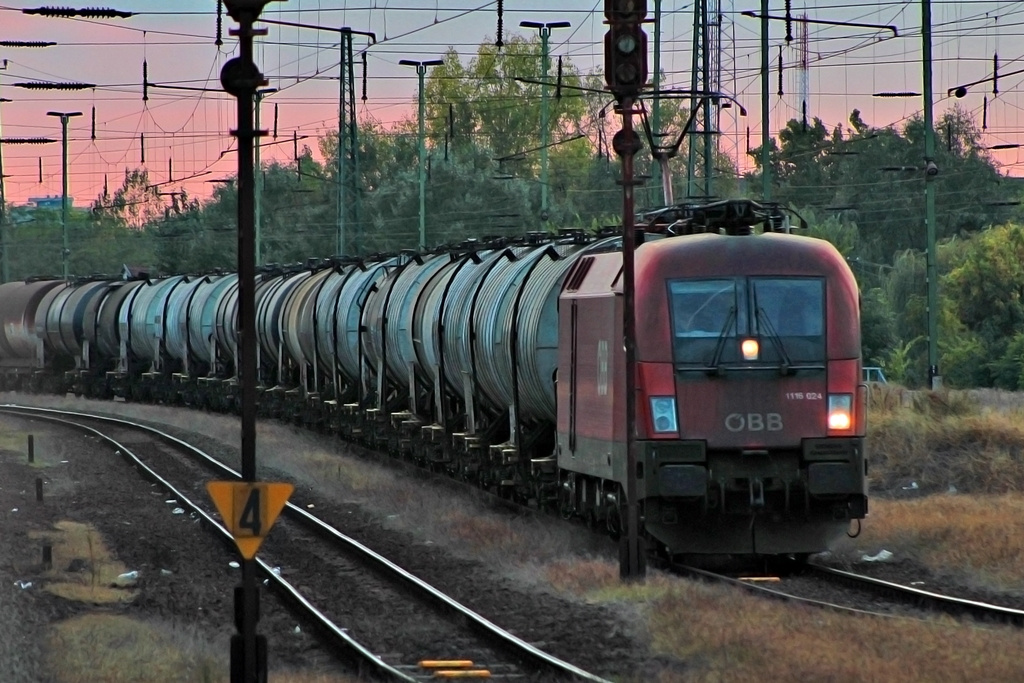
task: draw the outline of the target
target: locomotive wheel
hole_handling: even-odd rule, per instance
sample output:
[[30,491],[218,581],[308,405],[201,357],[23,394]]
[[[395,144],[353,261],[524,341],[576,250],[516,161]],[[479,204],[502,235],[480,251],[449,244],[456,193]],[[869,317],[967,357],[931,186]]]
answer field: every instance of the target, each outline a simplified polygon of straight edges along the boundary
[[769,572],[783,576],[787,576],[801,573],[806,567],[810,553],[794,553],[796,554],[776,555],[770,556],[765,558],[765,569]]

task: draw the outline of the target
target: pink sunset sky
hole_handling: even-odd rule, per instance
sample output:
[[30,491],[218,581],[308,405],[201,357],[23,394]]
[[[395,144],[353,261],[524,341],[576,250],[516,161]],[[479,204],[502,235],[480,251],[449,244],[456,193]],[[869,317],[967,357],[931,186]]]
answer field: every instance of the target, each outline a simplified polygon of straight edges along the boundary
[[[38,2],[0,3],[0,41],[53,41],[58,45],[44,48],[0,47],[0,96],[13,101],[0,105],[3,138],[47,137],[57,142],[41,145],[2,145],[6,198],[17,205],[33,197],[61,194],[61,121],[47,111],[81,111],[69,124],[69,191],[78,206],[88,206],[102,191],[106,177],[112,191],[120,185],[125,169],[147,167],[150,179],[167,192],[184,188],[193,196],[208,196],[213,180],[233,174],[238,164],[229,130],[235,123],[235,100],[220,91],[219,70],[235,53],[236,39],[226,33],[233,23],[225,14],[223,45],[217,48],[215,0],[125,0],[101,6],[136,13],[131,18],[92,20],[43,17],[23,14],[22,9],[49,6]],[[784,22],[771,21],[770,132],[799,116],[801,81],[806,80],[810,113],[833,127],[857,107],[870,125],[898,125],[922,110],[922,97],[878,99],[876,92],[921,91],[921,2],[803,1],[792,0],[792,15],[816,20],[894,25],[900,35],[867,27],[808,25],[807,71],[800,71],[800,40],[786,44]],[[473,0],[365,0],[358,2],[291,0],[270,3],[262,16],[267,19],[375,32],[379,42],[368,51],[367,101],[358,103],[359,117],[387,125],[415,115],[416,74],[398,60],[434,59],[453,46],[468,63],[480,42],[495,40],[498,3]],[[985,126],[984,146],[1022,143],[1022,95],[1024,44],[1020,39],[1024,7],[1018,2],[960,2],[932,0],[935,116],[957,102]],[[257,62],[277,92],[264,100],[263,127],[273,129],[276,104],[278,138],[264,140],[263,160],[291,160],[293,133],[316,152],[316,138],[337,127],[338,34],[268,24],[269,33],[257,47]],[[759,22],[740,13],[759,9],[759,0],[716,0],[721,14],[721,90],[735,95],[749,112],[746,119],[736,118],[736,108],[722,118],[721,148],[742,170],[751,167],[746,152],[746,127],[755,146],[760,138]],[[603,0],[505,0],[503,20],[505,35],[536,33],[519,27],[520,21],[569,21],[572,27],[552,33],[551,54],[568,58],[584,72],[602,69]],[[662,64],[667,87],[689,88],[693,3],[663,1]],[[70,91],[24,89],[16,84],[33,81],[89,83],[96,87]],[[1005,174],[1024,175],[1019,149],[998,152]],[[149,88],[149,101],[142,100],[143,61],[151,83],[210,91]],[[947,88],[984,79],[960,101],[946,96]],[[993,58],[999,54],[999,94],[992,93]],[[784,63],[783,96],[777,96],[780,47]],[[784,15],[784,1],[770,0],[770,14]],[[368,43],[357,36],[356,51]]]

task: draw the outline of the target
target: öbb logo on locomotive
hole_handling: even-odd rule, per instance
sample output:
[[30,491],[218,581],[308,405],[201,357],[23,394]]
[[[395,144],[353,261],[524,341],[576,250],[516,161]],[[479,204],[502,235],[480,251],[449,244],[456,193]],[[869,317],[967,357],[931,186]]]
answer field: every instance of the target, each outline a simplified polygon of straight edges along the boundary
[[[261,416],[292,420],[394,453],[503,494],[618,533],[622,526],[627,474],[621,234],[590,235],[578,232],[494,243],[474,243],[427,253],[324,260],[258,273],[256,297]],[[790,233],[781,221],[758,228],[768,211],[750,202],[713,205],[699,223],[692,208],[673,207],[659,214],[635,252],[636,380],[635,473],[644,541],[668,554],[804,554],[825,550],[867,512],[858,287],[843,257],[827,242]],[[238,404],[238,274],[213,273],[140,280],[33,280],[0,284],[0,381],[5,389],[69,392],[93,397],[156,401],[227,412]]]
[[768,431],[783,431],[783,421],[780,413],[731,413],[725,419],[725,427],[731,432],[749,431],[753,432]]

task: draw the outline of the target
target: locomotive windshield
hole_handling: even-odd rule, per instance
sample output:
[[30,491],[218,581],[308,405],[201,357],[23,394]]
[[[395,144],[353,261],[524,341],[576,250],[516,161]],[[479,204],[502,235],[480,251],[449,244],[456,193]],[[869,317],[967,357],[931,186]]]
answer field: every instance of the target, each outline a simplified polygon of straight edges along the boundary
[[[824,334],[824,281],[820,278],[751,277],[747,278],[674,280],[668,283],[673,327],[673,346],[675,362],[685,365],[711,367],[733,364],[752,365],[820,365],[825,359]],[[754,362],[742,360],[738,339],[754,337],[760,341],[758,358]]]

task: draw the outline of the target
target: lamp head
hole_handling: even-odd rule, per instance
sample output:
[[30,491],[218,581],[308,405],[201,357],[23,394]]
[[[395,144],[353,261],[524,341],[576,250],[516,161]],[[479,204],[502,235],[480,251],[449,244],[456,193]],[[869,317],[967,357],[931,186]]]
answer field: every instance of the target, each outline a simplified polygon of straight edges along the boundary
[[227,10],[229,15],[236,21],[241,21],[241,18],[247,15],[253,18],[258,17],[264,8],[271,0],[224,0],[224,5]]

